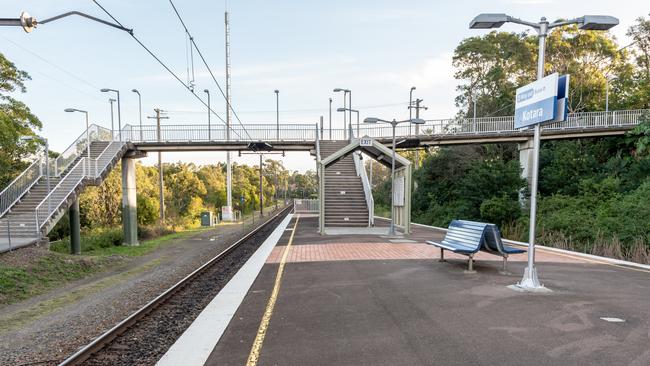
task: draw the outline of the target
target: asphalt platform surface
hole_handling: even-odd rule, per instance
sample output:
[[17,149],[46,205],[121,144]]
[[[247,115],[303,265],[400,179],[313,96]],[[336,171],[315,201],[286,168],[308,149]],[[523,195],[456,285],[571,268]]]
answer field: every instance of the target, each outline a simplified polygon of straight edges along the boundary
[[[414,233],[403,240],[364,235],[322,236],[316,232],[317,218],[300,218],[281,281],[281,286],[260,351],[258,365],[625,365],[650,366],[650,271],[626,268],[538,250],[538,270],[541,281],[553,292],[542,294],[520,293],[506,287],[520,280],[527,255],[512,256],[508,264],[509,274],[500,274],[502,260],[489,254],[478,255],[475,264],[476,273],[466,273],[466,257],[445,254],[449,262],[438,262],[438,249],[423,244],[426,239],[441,239],[444,234],[428,228],[414,227]],[[205,365],[245,365],[248,358],[275,282],[280,260],[291,233],[286,230]],[[294,226],[295,216],[287,229]]]

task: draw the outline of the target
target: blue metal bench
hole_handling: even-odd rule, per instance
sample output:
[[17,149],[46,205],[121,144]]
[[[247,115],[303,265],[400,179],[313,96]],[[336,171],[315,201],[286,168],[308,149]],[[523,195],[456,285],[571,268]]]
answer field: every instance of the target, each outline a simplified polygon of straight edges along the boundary
[[503,257],[503,263],[502,272],[505,273],[507,272],[507,261],[508,255],[513,254],[518,254],[525,253],[526,250],[505,245],[502,240],[501,234],[499,229],[495,224],[490,224],[488,228],[486,228],[485,235],[484,247],[486,251],[496,255],[499,255]]
[[440,261],[445,261],[444,256],[444,250],[448,250],[455,253],[466,255],[469,257],[468,264],[468,271],[473,271],[473,255],[482,248],[484,239],[484,232],[489,224],[458,220],[453,220],[450,224],[444,239],[440,243],[431,241],[426,241],[426,243],[436,246],[440,248]]
[[427,243],[436,246],[440,248],[440,261],[445,261],[444,256],[444,250],[447,250],[468,256],[468,271],[473,271],[473,255],[480,250],[503,257],[503,272],[506,272],[507,261],[508,255],[515,254],[524,253],[525,250],[508,246],[502,242],[500,231],[496,225],[492,224],[463,220],[453,220],[450,224],[446,235],[442,242],[425,241]]

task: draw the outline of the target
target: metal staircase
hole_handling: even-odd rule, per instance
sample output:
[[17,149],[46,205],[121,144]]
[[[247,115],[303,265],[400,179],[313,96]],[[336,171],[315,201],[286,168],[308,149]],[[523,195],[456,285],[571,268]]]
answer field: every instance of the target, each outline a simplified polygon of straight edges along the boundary
[[[358,175],[354,160],[352,155],[349,155],[327,167],[324,174],[325,182],[324,202],[325,222],[325,227],[367,227],[370,225],[369,218],[369,214],[365,191],[362,182],[362,178]],[[345,141],[320,141],[320,153],[322,158],[325,158],[349,144]]]
[[126,151],[126,143],[114,140],[111,131],[94,125],[76,140],[57,159],[49,161],[49,192],[48,190],[45,157],[38,154],[33,164],[0,193],[0,239],[12,238],[38,241],[51,230],[85,186],[99,184],[117,163]]

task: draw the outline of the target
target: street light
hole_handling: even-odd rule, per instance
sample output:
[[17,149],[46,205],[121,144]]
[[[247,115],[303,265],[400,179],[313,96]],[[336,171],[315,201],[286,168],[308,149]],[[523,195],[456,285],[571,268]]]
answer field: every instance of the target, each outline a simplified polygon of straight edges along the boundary
[[[417,87],[413,86],[410,88],[409,95],[409,108],[408,106],[409,112],[409,119],[412,119],[412,112],[413,104],[412,99],[413,91],[417,89],[415,88]],[[411,135],[411,125],[409,125],[409,135]]]
[[607,77],[606,80],[606,94],[605,107],[606,117],[609,111],[609,96],[610,82],[611,82],[617,79],[616,75],[612,77]]
[[138,95],[139,107],[139,115],[140,135],[140,141],[143,141],[143,135],[142,116],[142,111],[141,96],[140,92],[136,89],[132,89],[132,92],[136,93]]
[[329,140],[332,140],[332,99],[330,96],[329,101]]
[[90,152],[90,143],[91,145],[89,130],[89,120],[88,113],[87,111],[73,108],[66,108],[64,111],[69,113],[76,112],[84,113],[85,115],[86,126],[87,148],[87,156],[88,160],[87,165],[88,170],[87,174],[90,174],[90,159],[91,161]]
[[111,135],[112,141],[114,138],[114,117],[113,108],[113,104],[116,100],[117,99],[109,98],[110,109],[111,121]]
[[279,90],[277,89],[273,91],[276,95],[276,140],[279,141]]
[[382,123],[386,123],[392,125],[392,155],[391,178],[391,217],[390,226],[388,234],[390,236],[396,235],[394,224],[394,191],[395,169],[396,146],[395,135],[396,126],[401,123],[408,123],[412,124],[421,125],[425,123],[425,120],[417,118],[415,119],[410,119],[401,121],[397,121],[394,119],[391,121],[381,119],[373,117],[368,117],[364,119],[364,123],[371,124]]
[[[589,15],[564,21],[560,20],[550,23],[543,16],[539,23],[529,22],[500,13],[498,14],[481,14],[475,17],[470,23],[470,29],[483,29],[498,28],[507,22],[525,25],[531,27],[537,31],[539,40],[537,74],[537,80],[544,78],[545,43],[549,30],[565,25],[576,24],[583,30],[608,30],[619,23],[617,18],[611,16]],[[540,284],[534,264],[535,256],[535,239],[539,160],[541,124],[534,124],[534,138],[530,209],[529,243],[528,258],[528,263],[522,279],[516,286],[523,290],[541,290],[545,288]]]
[[204,89],[204,91],[207,95],[207,105],[208,111],[207,109],[208,117],[208,141],[211,141],[211,116],[210,97],[210,93],[208,89]]
[[122,135],[121,116],[121,112],[120,95],[119,90],[111,89],[107,88],[103,88],[99,91],[104,92],[114,92],[117,94],[118,114],[118,121],[119,137],[119,141],[122,141]]
[[[359,110],[357,110],[349,108],[337,108],[337,112],[344,112],[348,111],[356,113],[357,117],[357,135],[359,135],[360,130],[359,127]],[[358,137],[360,136],[356,136]]]
[[[334,91],[332,92],[344,92],[344,108],[351,108],[352,106],[351,90],[348,89],[336,88],[332,90]],[[348,125],[348,124],[346,120],[346,116],[344,113],[344,139],[346,135],[347,137]],[[349,92],[349,102],[350,100],[349,107],[346,103],[346,96]],[[351,125],[352,115],[350,111],[350,127]],[[348,137],[351,139],[351,136]]]
[[38,22],[34,17],[30,16],[27,12],[22,12],[20,18],[0,18],[0,26],[17,26],[22,27],[25,32],[28,33],[32,32],[39,24],[44,24],[66,17],[73,15],[78,15],[97,22],[122,30],[127,32],[133,36],[133,30],[129,29],[117,24],[111,23],[78,11],[70,11]]

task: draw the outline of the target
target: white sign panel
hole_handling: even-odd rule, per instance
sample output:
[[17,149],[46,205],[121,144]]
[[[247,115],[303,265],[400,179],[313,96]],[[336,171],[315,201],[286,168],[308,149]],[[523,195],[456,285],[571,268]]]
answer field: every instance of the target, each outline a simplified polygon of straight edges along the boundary
[[371,137],[367,136],[363,136],[365,137],[360,138],[360,146],[371,146],[373,145],[373,141]]
[[393,205],[396,206],[400,207],[404,206],[405,190],[405,177],[401,176],[403,177],[397,177],[394,182],[394,186]]
[[553,120],[555,117],[559,75],[555,73],[517,89],[516,93],[515,116],[514,128],[522,128],[541,123]]

